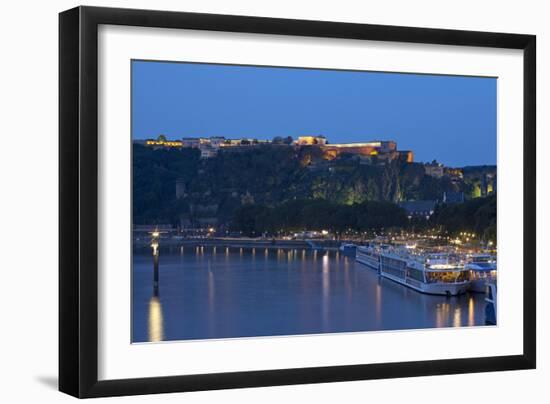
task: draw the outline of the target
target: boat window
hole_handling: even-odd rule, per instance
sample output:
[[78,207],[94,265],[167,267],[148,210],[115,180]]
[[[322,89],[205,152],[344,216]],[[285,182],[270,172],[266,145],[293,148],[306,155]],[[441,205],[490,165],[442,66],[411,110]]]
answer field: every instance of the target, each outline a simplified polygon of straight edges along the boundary
[[463,271],[451,272],[442,271],[440,272],[426,272],[426,278],[428,283],[439,283],[437,282],[448,283],[463,282],[468,280],[469,276],[467,271]]
[[423,271],[421,271],[417,269],[412,268],[408,268],[407,271],[407,276],[411,278],[421,282],[425,282],[424,281]]

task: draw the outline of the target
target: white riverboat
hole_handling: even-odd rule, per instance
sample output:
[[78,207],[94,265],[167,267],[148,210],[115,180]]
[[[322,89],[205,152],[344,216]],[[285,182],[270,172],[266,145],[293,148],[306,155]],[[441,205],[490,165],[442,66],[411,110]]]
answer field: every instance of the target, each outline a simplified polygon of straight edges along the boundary
[[482,293],[486,292],[487,283],[496,281],[497,266],[495,257],[489,254],[476,254],[469,257],[468,261],[465,267],[469,271],[470,277],[470,291],[475,292]]
[[421,292],[429,294],[453,296],[465,293],[468,289],[470,284],[469,273],[465,268],[459,257],[453,254],[440,252],[434,253],[427,253],[412,251],[405,248],[391,248],[380,251],[380,274],[384,277]]
[[380,254],[381,246],[369,245],[367,246],[360,246],[356,248],[356,262],[360,263],[368,267],[377,271],[380,271]]

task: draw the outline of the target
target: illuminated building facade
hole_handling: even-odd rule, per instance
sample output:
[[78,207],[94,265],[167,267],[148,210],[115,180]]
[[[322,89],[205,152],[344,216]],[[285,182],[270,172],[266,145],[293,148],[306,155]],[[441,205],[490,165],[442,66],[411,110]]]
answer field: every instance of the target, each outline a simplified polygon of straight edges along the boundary
[[148,139],[143,142],[145,146],[152,147],[157,149],[162,148],[168,148],[166,149],[175,148],[181,148],[182,146],[182,141],[178,140],[169,140],[163,135],[159,135],[157,139]]
[[443,164],[435,162],[429,163],[424,165],[425,174],[432,177],[437,178],[441,178],[443,177],[445,173],[445,169],[443,165]]
[[201,143],[201,138],[197,138],[195,137],[193,138],[183,138],[182,141],[182,145],[183,147],[192,148],[199,148],[199,147]]
[[412,151],[401,151],[397,150],[397,145],[395,141],[372,141],[370,142],[334,144],[327,143],[320,145],[327,159],[331,160],[337,157],[341,154],[346,153],[360,156],[367,159],[371,162],[377,162],[384,163],[396,160],[412,163],[414,160],[414,156]]
[[322,145],[326,145],[327,141],[325,137],[321,135],[317,136],[300,136],[295,142],[296,145],[303,146]]
[[162,134],[158,139],[138,140],[133,141],[149,147],[158,148],[195,148],[200,150],[201,158],[210,158],[216,156],[220,149],[236,151],[243,151],[252,146],[267,145],[293,146],[298,148],[305,147],[319,147],[322,151],[325,160],[332,160],[345,153],[361,156],[370,162],[383,163],[398,160],[412,163],[414,159],[413,151],[403,151],[397,150],[397,144],[393,141],[376,141],[352,143],[344,143],[330,144],[325,136],[317,135],[300,136],[295,142],[274,142],[267,140],[260,140],[252,138],[227,139],[223,136],[203,137],[187,137],[180,140],[168,140]]

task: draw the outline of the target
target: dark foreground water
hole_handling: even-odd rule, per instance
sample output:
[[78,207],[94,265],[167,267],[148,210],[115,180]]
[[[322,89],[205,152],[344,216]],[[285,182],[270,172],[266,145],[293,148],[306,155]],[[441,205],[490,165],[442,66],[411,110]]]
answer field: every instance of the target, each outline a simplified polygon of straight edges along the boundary
[[136,342],[324,333],[485,325],[484,294],[469,294],[457,297],[433,296],[422,294],[378,276],[374,271],[337,252],[320,252],[300,250],[278,250],[199,247],[166,249],[160,251],[158,291],[153,286],[153,259],[149,250],[135,251],[133,259],[133,297],[132,340]]

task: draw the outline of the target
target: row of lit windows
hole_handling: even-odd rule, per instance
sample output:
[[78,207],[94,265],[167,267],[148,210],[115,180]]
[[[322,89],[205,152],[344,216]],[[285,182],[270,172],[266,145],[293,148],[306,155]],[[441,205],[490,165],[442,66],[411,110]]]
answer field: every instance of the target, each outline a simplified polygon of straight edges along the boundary
[[382,263],[385,264],[390,265],[395,267],[404,269],[406,265],[406,262],[402,260],[386,257],[383,256],[382,259]]
[[383,272],[386,273],[390,274],[397,277],[401,279],[404,279],[405,277],[405,272],[402,270],[397,269],[390,267],[383,267]]

